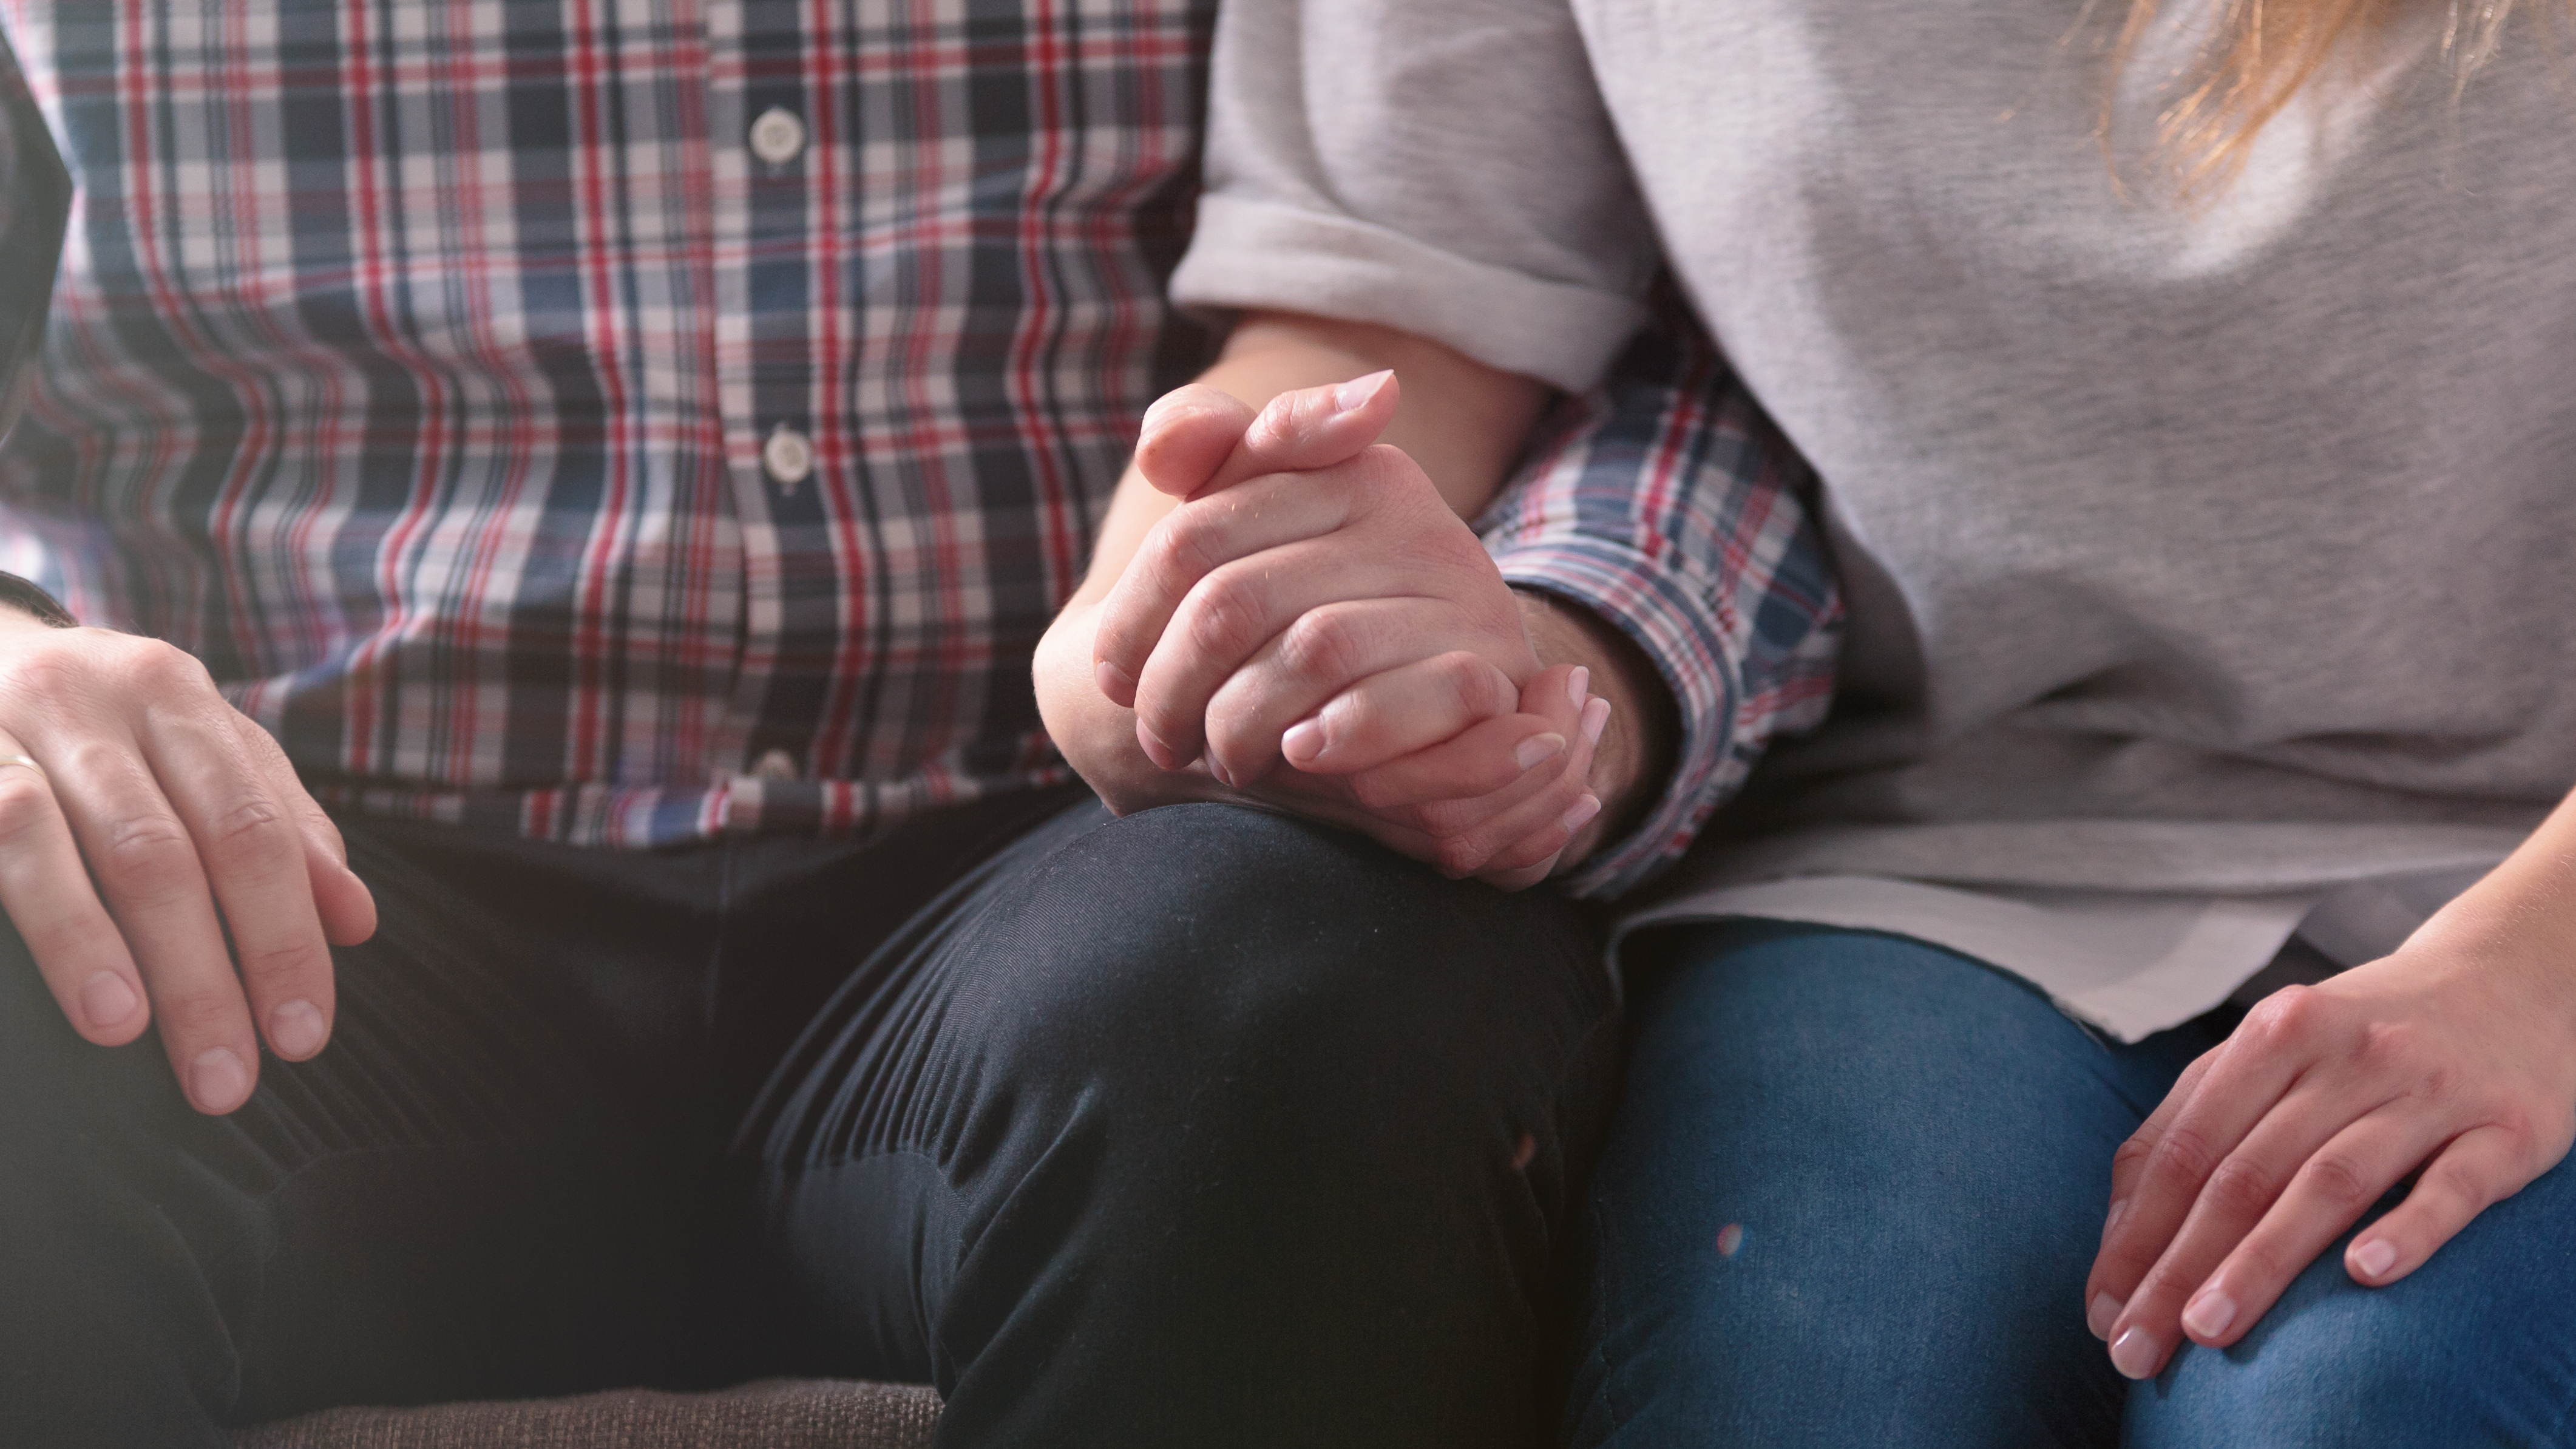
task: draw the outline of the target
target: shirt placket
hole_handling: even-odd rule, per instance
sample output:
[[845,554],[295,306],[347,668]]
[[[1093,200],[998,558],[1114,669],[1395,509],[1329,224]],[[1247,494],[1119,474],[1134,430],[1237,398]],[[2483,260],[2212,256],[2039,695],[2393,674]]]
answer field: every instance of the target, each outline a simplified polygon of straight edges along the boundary
[[706,7],[715,248],[717,389],[727,466],[742,539],[743,646],[728,718],[712,739],[708,771],[716,797],[713,827],[727,834],[753,834],[807,768],[801,752],[773,736],[781,669],[789,669],[790,578],[829,577],[829,561],[809,558],[820,501],[808,388],[800,377],[807,348],[800,273],[808,231],[803,173],[814,139],[802,75],[807,36],[799,20],[803,7],[772,0],[710,0]]

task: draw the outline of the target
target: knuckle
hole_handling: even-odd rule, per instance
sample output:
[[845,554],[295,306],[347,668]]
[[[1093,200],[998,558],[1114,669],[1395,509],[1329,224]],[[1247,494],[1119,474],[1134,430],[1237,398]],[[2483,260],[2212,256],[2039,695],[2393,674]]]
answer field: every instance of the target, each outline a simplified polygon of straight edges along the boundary
[[2297,1265],[2291,1264],[2268,1235],[2258,1232],[2248,1236],[2231,1255],[2239,1270],[2233,1276],[2241,1283],[2268,1285],[2284,1283],[2294,1276]]
[[2333,1209],[2357,1211],[2376,1197],[2376,1193],[2356,1162],[2339,1152],[2315,1156],[2302,1168],[2299,1177],[2305,1191]]
[[1347,785],[1354,800],[1364,808],[1373,812],[1382,813],[1393,809],[1401,798],[1401,792],[1393,782],[1372,771],[1348,778]]
[[2256,1046],[2291,1047],[2308,1040],[2321,1024],[2320,1019],[2326,1009],[2324,1001],[2311,987],[2294,984],[2272,993],[2249,1012],[2238,1031]]
[[328,959],[308,942],[295,941],[271,946],[238,949],[240,969],[247,978],[264,981],[283,981],[303,976]]
[[2168,1258],[2159,1261],[2148,1270],[2138,1289],[2138,1295],[2184,1300],[2198,1287],[2202,1279],[2177,1260]]
[[87,684],[92,670],[89,661],[79,652],[48,640],[28,647],[11,659],[0,677],[10,694],[55,705],[79,693]]
[[2232,1218],[2243,1220],[2258,1218],[2278,1196],[2279,1182],[2262,1164],[2245,1156],[2227,1158],[2211,1173],[2201,1195]]
[[1508,712],[1517,705],[1517,692],[1508,689],[1497,671],[1473,651],[1457,650],[1439,656],[1435,662],[1442,682],[1471,714],[1486,717]]
[[0,770],[0,847],[19,848],[40,843],[50,834],[56,808],[49,789],[31,773],[22,769]]
[[1445,871],[1458,876],[1471,875],[1483,867],[1490,854],[1479,842],[1468,836],[1452,835],[1439,837],[1434,844],[1435,862]]
[[2152,1157],[2156,1144],[2154,1139],[2138,1136],[2134,1136],[2122,1143],[2113,1155],[2112,1166],[2115,1179],[2139,1169]]
[[2206,1181],[2217,1167],[2218,1156],[2211,1143],[2198,1130],[2178,1125],[2167,1129],[2156,1144],[2150,1156],[2151,1167],[2159,1167],[2172,1176],[2194,1185]]
[[209,843],[216,848],[217,859],[230,866],[258,874],[273,873],[299,861],[299,844],[290,821],[274,801],[257,796],[231,807],[209,824]]
[[189,837],[179,821],[167,815],[152,814],[130,818],[110,825],[100,864],[102,873],[124,896],[154,902],[195,886],[197,863]]
[[1201,581],[1192,593],[1189,619],[1184,637],[1199,653],[1225,659],[1241,658],[1260,643],[1258,609],[1239,580],[1220,573]]
[[167,699],[201,688],[211,690],[211,676],[202,663],[182,650],[161,641],[137,639],[129,647],[118,671],[123,685],[143,698]]
[[1179,587],[1196,581],[1224,561],[1217,547],[1220,519],[1206,509],[1185,505],[1167,516],[1157,531],[1148,554],[1148,568],[1168,586]]
[[1318,611],[1302,615],[1283,633],[1279,654],[1282,663],[1296,676],[1307,679],[1341,682],[1360,674],[1366,650],[1354,624],[1340,612]]
[[2453,1157],[2445,1157],[2426,1170],[2423,1181],[2431,1185],[2437,1195],[2450,1197],[2474,1211],[2494,1202],[2500,1196],[2488,1173]]

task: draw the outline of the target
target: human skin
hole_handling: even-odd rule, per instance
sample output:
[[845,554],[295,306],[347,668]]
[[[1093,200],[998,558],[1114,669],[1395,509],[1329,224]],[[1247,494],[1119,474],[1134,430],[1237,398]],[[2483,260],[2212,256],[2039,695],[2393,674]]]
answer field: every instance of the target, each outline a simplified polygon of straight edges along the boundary
[[2129,1378],[2155,1375],[2184,1340],[2221,1349],[2243,1337],[2298,1274],[2408,1173],[2422,1172],[2401,1203],[2353,1238],[2343,1263],[2356,1283],[2383,1287],[2412,1273],[2478,1214],[2560,1163],[2576,1134],[2576,899],[2576,797],[2569,797],[2504,864],[2430,919],[2395,952],[2311,987],[2290,987],[2259,1004],[2226,1042],[2192,1063],[2157,1110],[2115,1156],[2104,1240],[2084,1292],[2089,1324]]
[[[1509,590],[1464,522],[1492,499],[1548,396],[1543,385],[1392,330],[1284,315],[1248,317],[1205,377],[1158,403],[1109,514],[1089,575],[1039,648],[1035,672],[1041,709],[1060,748],[1113,808],[1124,812],[1179,800],[1230,799],[1290,809],[1352,827],[1445,871],[1518,888],[1582,858],[1649,797],[1669,752],[1671,702],[1654,670],[1622,635],[1584,610]],[[1553,735],[1567,748],[1540,756]]]
[[0,901],[74,1029],[103,1047],[125,1044],[158,1019],[167,1056],[193,1106],[220,1115],[246,1102],[257,1080],[260,1040],[286,1060],[309,1059],[328,1043],[334,1002],[330,945],[354,945],[374,933],[374,903],[349,867],[338,831],[300,784],[275,740],[223,700],[201,663],[166,643],[96,628],[56,629],[11,606],[0,606],[0,756],[32,757],[43,771],[0,766]]

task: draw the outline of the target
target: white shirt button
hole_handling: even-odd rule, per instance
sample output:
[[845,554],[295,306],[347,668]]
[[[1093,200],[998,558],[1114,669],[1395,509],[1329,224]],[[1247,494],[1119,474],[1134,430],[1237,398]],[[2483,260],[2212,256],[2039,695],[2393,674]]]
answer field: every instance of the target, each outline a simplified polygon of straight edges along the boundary
[[761,455],[764,470],[772,480],[791,492],[812,474],[815,465],[811,441],[799,432],[782,425],[770,434],[763,444]]
[[772,749],[760,757],[753,767],[752,774],[755,778],[769,782],[789,782],[798,779],[800,773],[795,759],[784,750]]
[[765,111],[752,123],[748,137],[750,148],[759,159],[773,166],[782,166],[795,159],[805,147],[807,136],[806,126],[799,115],[784,108],[774,107]]

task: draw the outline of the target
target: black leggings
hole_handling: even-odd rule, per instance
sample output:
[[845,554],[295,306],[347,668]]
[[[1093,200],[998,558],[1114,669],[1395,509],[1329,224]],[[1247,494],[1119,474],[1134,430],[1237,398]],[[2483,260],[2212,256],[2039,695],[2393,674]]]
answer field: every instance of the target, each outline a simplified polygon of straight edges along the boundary
[[1597,935],[1564,901],[1443,880],[1353,837],[1250,809],[1182,805],[1117,820],[1076,790],[957,808],[862,843],[761,841],[647,855],[586,851],[422,825],[343,821],[383,922],[370,944],[340,953],[336,1038],[312,1063],[266,1062],[252,1102],[220,1120],[187,1109],[153,1036],[112,1051],[74,1037],[12,934],[0,930],[0,1445],[224,1446],[222,1427],[344,1402],[409,1403],[807,1374],[932,1381],[947,1398],[946,1445],[1501,1445],[1536,1441],[1568,1183],[1596,1142],[1616,1041]]

